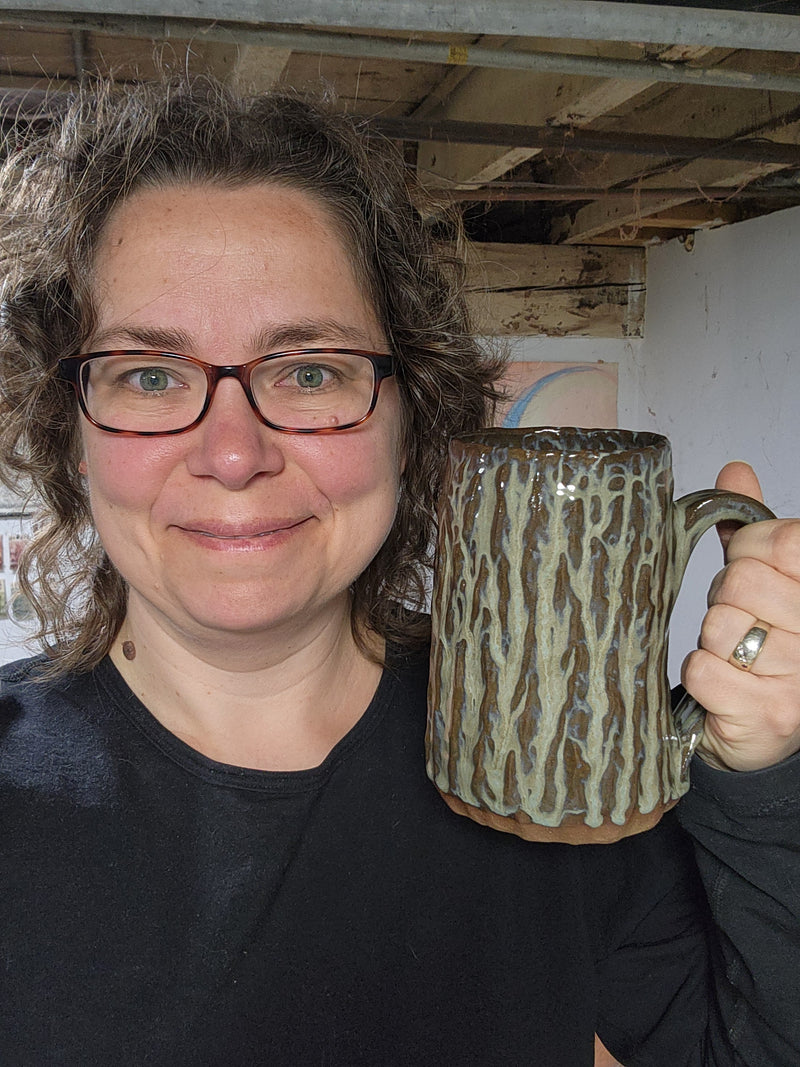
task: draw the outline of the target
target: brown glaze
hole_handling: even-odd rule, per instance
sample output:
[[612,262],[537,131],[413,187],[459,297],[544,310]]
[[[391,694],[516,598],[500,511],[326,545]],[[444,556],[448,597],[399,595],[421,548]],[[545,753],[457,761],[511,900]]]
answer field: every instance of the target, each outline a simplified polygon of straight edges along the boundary
[[607,844],[650,829],[658,823],[664,813],[675,805],[677,801],[662,805],[646,815],[634,811],[622,827],[605,820],[600,827],[588,827],[582,816],[566,816],[558,827],[549,827],[536,824],[521,812],[511,816],[501,816],[481,808],[466,804],[458,798],[439,791],[442,797],[451,810],[476,822],[502,832],[511,833],[528,841],[551,842],[574,844]]

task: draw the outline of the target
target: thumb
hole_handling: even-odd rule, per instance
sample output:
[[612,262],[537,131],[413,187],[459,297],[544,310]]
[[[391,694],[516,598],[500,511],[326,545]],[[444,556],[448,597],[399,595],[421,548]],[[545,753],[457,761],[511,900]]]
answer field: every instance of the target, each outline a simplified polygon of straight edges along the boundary
[[[759,481],[753,469],[749,464],[739,461],[734,461],[725,465],[720,472],[716,480],[716,488],[749,496],[763,503],[763,496]],[[724,550],[727,548],[729,540],[741,524],[734,522],[722,522],[717,524],[717,531]]]
[[749,496],[763,503],[763,497],[759,481],[753,469],[749,464],[739,461],[734,461],[725,465],[720,472],[716,480],[716,488],[735,492]]

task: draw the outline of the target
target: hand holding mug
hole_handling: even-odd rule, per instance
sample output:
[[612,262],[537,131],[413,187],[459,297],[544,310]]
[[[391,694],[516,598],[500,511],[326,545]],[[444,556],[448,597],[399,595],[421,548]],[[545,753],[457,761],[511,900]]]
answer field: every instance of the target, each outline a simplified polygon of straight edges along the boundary
[[[698,650],[685,659],[682,674],[683,684],[707,711],[703,737],[698,746],[698,754],[713,765],[736,771],[757,770],[779,762],[800,749],[800,519],[780,519],[721,531],[727,563],[711,584],[708,612],[703,622]],[[724,468],[717,480],[718,488],[761,499],[759,482],[749,465],[733,462]],[[754,658],[733,655],[736,648],[750,631],[755,631]]]

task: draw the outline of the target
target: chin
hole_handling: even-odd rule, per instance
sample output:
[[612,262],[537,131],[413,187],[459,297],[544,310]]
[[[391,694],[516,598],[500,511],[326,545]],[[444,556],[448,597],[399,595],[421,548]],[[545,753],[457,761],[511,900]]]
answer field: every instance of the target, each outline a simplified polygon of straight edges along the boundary
[[253,637],[277,632],[285,628],[293,628],[308,622],[313,616],[315,609],[312,603],[279,603],[266,592],[254,600],[251,593],[245,602],[221,598],[212,604],[194,605],[185,603],[183,607],[187,620],[187,631],[195,632],[207,639],[214,637],[219,640]]

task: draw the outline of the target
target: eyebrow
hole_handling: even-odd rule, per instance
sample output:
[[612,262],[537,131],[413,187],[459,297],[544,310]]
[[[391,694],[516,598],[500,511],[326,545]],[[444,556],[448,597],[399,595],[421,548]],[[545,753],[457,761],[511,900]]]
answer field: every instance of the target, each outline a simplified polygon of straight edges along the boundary
[[302,320],[262,329],[255,337],[253,347],[256,352],[266,352],[277,349],[323,346],[333,343],[351,347],[369,348],[373,346],[375,340],[361,328],[333,319],[326,318],[319,320]]
[[[247,346],[255,354],[265,354],[273,351],[309,347],[326,347],[330,345],[341,345],[345,347],[370,348],[374,347],[374,339],[363,328],[327,318],[319,320],[302,320],[261,328]],[[115,347],[126,342],[155,350],[191,354],[195,346],[190,335],[181,329],[130,325],[123,327],[115,327],[99,333],[92,340],[92,347],[96,350],[111,342]]]
[[111,343],[113,347],[117,347],[121,344],[130,343],[149,349],[180,353],[191,348],[191,339],[183,330],[154,328],[142,326],[138,327],[129,326],[127,327],[117,327],[102,331],[92,337],[92,349],[100,349]]

